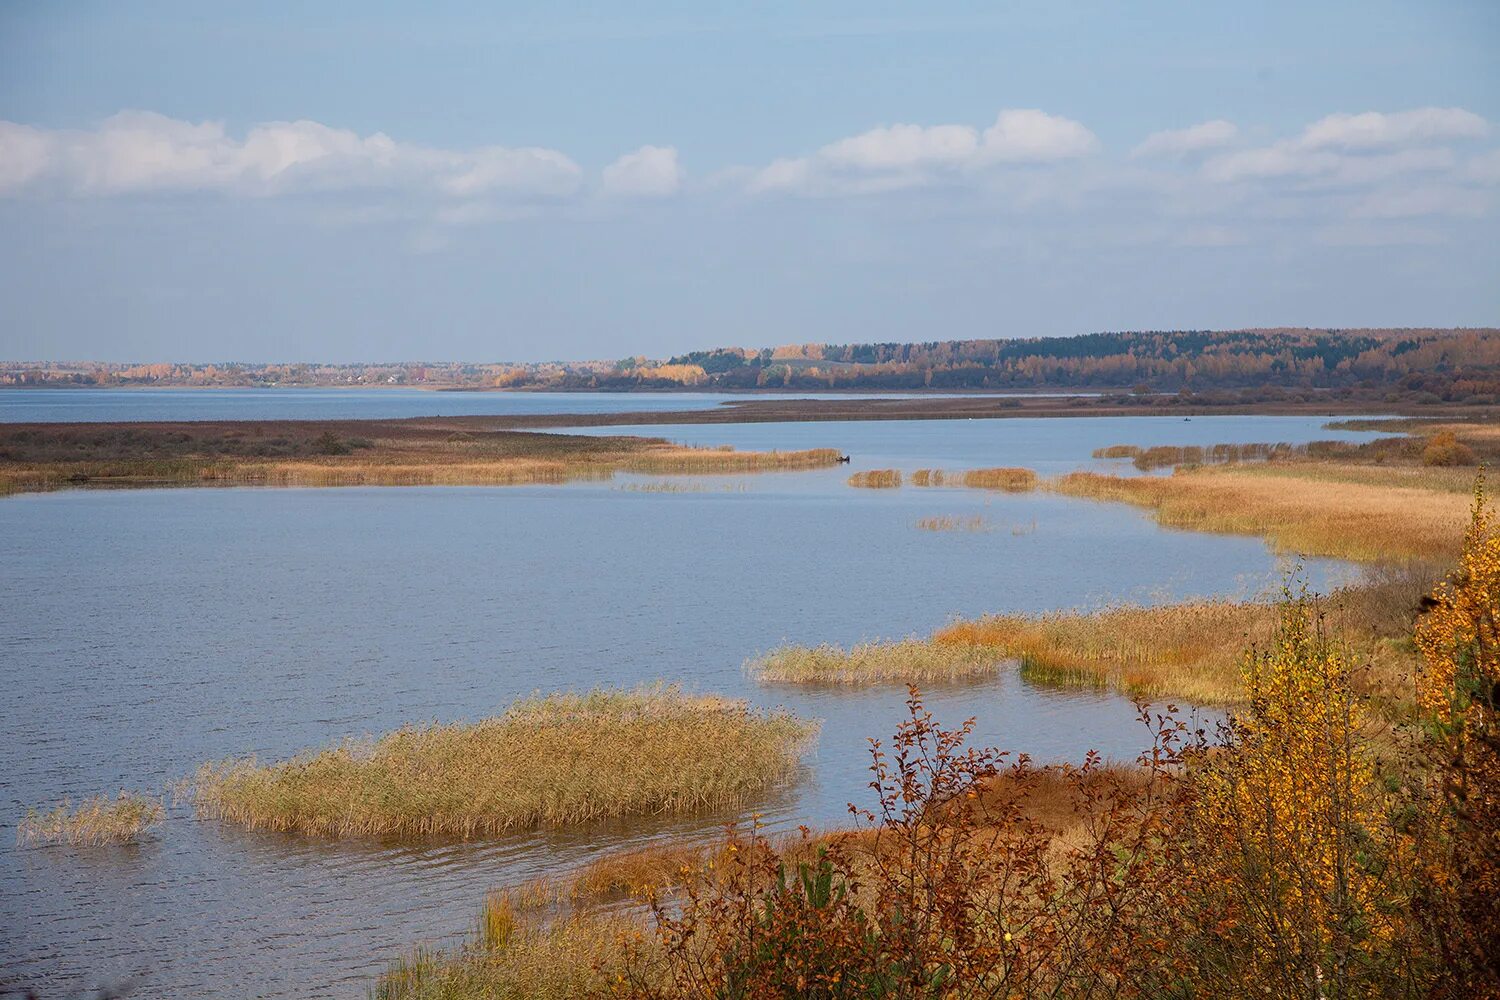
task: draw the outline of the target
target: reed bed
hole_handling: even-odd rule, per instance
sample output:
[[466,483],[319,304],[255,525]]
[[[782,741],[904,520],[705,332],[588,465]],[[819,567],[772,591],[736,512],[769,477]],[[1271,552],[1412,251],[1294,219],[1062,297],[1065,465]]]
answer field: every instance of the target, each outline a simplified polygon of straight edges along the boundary
[[519,702],[498,716],[467,724],[408,726],[370,742],[348,742],[267,766],[251,758],[204,764],[193,783],[198,814],[251,828],[328,837],[470,837],[634,815],[675,813],[738,806],[798,775],[801,754],[816,733],[816,725],[782,712],[764,712],[718,697],[685,694],[676,687],[659,686],[631,691],[598,690],[584,694],[561,694]]
[[122,790],[117,797],[95,796],[84,800],[75,806],[67,800],[47,811],[31,809],[17,826],[18,845],[65,844],[77,846],[96,846],[134,842],[163,819],[165,814],[164,806],[160,798],[139,792]]
[[886,488],[899,488],[902,484],[902,475],[899,470],[890,469],[868,470],[857,472],[848,477],[847,483],[850,487],[879,489]]
[[964,487],[1012,492],[1027,492],[1035,489],[1038,481],[1036,473],[1030,469],[1005,467],[966,470],[961,477]]
[[995,676],[1006,658],[980,646],[941,645],[915,638],[892,642],[861,643],[847,650],[828,644],[813,647],[786,645],[748,662],[748,672],[763,682],[850,687],[874,684],[904,684],[931,685],[977,680]]
[[[1269,601],[1199,601],[1157,606],[1118,606],[1090,612],[1066,611],[1037,615],[995,615],[954,622],[926,638],[863,644],[846,650],[830,645],[812,647],[784,646],[749,664],[753,674],[767,681],[813,684],[845,684],[983,679],[994,674],[1003,664],[1016,663],[1023,679],[1047,686],[1107,689],[1150,700],[1173,698],[1204,705],[1233,705],[1243,701],[1242,670],[1243,649],[1268,643],[1279,620],[1279,606]],[[1394,715],[1411,698],[1411,680],[1415,666],[1408,637],[1423,595],[1430,592],[1434,578],[1421,568],[1372,570],[1363,583],[1337,590],[1323,601],[1323,609],[1365,664],[1357,679],[1362,691]]]
[[923,468],[915,471],[911,477],[911,484],[916,487],[939,487],[945,485],[948,477],[944,470]]
[[936,648],[987,648],[1018,662],[1020,675],[1028,681],[1049,686],[1111,689],[1147,699],[1178,697],[1196,704],[1225,704],[1241,700],[1240,648],[1269,638],[1276,623],[1276,607],[1270,604],[1209,601],[1154,607],[1117,607],[1093,613],[1053,613],[1040,616],[992,616],[955,623],[933,634],[931,641]]
[[1284,466],[1225,466],[1176,471],[1172,476],[1133,478],[1075,472],[1047,482],[1046,488],[1071,496],[1126,502],[1152,509],[1157,522],[1167,526],[1207,531],[1265,536],[1277,551],[1346,558],[1358,561],[1429,560],[1450,557],[1459,550],[1468,516],[1468,495],[1454,490],[1428,488],[1425,481],[1453,475],[1453,470],[1423,469],[1397,470],[1372,467],[1300,464]]
[[689,448],[653,438],[588,436],[487,430],[454,420],[403,421],[294,422],[117,425],[13,425],[0,428],[0,493],[92,486],[270,485],[288,486],[521,485],[609,479],[617,472],[692,475],[809,469],[837,464],[840,456],[835,449],[741,453],[728,448]]

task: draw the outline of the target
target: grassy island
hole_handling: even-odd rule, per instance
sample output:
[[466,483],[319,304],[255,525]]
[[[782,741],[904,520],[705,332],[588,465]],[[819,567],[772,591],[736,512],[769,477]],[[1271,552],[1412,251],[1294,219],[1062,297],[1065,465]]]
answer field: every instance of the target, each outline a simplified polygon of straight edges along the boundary
[[203,765],[195,780],[195,802],[199,815],[262,830],[295,832],[317,836],[469,837],[634,815],[678,813],[739,805],[796,777],[801,755],[817,726],[782,712],[761,712],[729,699],[687,694],[672,686],[627,691],[603,690],[582,694],[562,694],[519,702],[500,715],[471,723],[408,726],[370,742],[347,742],[271,765],[246,758]]

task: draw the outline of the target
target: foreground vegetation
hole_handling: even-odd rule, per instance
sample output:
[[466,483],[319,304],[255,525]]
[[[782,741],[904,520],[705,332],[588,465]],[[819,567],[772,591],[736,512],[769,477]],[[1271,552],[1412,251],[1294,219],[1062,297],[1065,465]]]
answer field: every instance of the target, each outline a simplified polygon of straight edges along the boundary
[[754,796],[793,779],[815,726],[785,713],[755,711],[736,701],[686,694],[673,687],[563,694],[519,702],[501,715],[468,724],[409,726],[368,743],[348,742],[284,762],[263,765],[251,758],[204,765],[193,782],[198,814],[252,828],[323,836],[467,837],[633,815],[676,813],[741,805]]
[[76,804],[65,801],[48,810],[30,809],[17,826],[18,845],[65,844],[77,846],[96,846],[134,842],[164,818],[164,807],[161,799],[144,793],[122,790],[117,797],[95,796]]
[[682,447],[655,438],[564,435],[492,429],[485,421],[468,418],[418,420],[203,422],[144,424],[0,424],[0,494],[84,486],[264,485],[287,486],[412,485],[507,485],[610,478],[617,472],[653,474],[712,474],[812,468],[835,464],[840,456],[833,448],[785,452],[752,452]]
[[[1361,664],[1319,601],[1291,594],[1276,608],[1267,642],[1240,656],[1240,675],[1249,699],[1215,735],[1193,732],[1171,712],[1143,716],[1155,738],[1135,768],[1107,767],[1092,755],[1079,767],[1040,768],[996,750],[966,748],[968,725],[949,731],[935,722],[912,691],[909,717],[888,745],[873,748],[874,803],[852,831],[777,843],[752,827],[711,849],[664,858],[676,876],[641,879],[646,909],[527,908],[525,893],[493,896],[472,942],[456,954],[420,953],[398,964],[377,988],[383,1000],[473,997],[571,996],[677,998],[1240,997],[1254,983],[1255,995],[1275,998],[1490,997],[1500,995],[1500,960],[1492,947],[1500,910],[1500,738],[1494,693],[1500,686],[1500,540],[1484,507],[1477,504],[1458,567],[1430,597],[1412,635],[1421,658],[1414,705],[1398,739],[1369,719],[1355,679]],[[641,871],[640,859],[615,870]]]

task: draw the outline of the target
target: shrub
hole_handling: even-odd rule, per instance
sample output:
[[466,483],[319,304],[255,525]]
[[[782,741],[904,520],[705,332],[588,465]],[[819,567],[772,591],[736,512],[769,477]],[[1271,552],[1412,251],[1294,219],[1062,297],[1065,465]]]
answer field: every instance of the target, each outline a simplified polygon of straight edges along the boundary
[[1476,462],[1474,452],[1466,445],[1458,441],[1454,431],[1440,431],[1429,438],[1422,452],[1422,463],[1428,466],[1473,466]]

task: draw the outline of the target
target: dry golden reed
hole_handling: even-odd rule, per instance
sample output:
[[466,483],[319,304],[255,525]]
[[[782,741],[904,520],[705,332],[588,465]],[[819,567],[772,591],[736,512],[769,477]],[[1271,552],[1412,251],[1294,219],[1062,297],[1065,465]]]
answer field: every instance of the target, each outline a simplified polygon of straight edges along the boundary
[[1163,525],[1197,530],[1266,536],[1277,551],[1369,561],[1442,559],[1456,553],[1462,541],[1468,501],[1464,493],[1429,487],[1428,481],[1448,476],[1449,470],[1296,464],[1286,465],[1234,465],[1181,470],[1163,477],[1122,477],[1083,472],[1069,474],[1047,482],[1045,487],[1067,495],[1131,503],[1152,509],[1156,520]]
[[[847,650],[829,645],[814,647],[785,646],[750,664],[751,672],[766,681],[811,684],[912,683],[982,679],[1013,662],[1026,680],[1050,686],[1110,689],[1146,699],[1177,698],[1203,705],[1234,705],[1243,701],[1242,649],[1270,641],[1279,620],[1279,606],[1267,601],[1197,601],[1159,606],[1119,606],[1091,612],[1056,612],[1040,615],[995,615],[954,622],[926,638],[859,645]],[[1362,691],[1395,715],[1411,701],[1415,661],[1406,640],[1422,595],[1430,589],[1431,578],[1421,573],[1389,572],[1332,593],[1323,606],[1366,665],[1357,678]]]
[[945,484],[948,475],[943,470],[923,468],[912,473],[911,480],[912,485],[916,487],[939,487]]
[[902,476],[899,470],[889,469],[860,471],[853,474],[847,480],[849,486],[859,488],[896,488],[902,486]]
[[914,638],[894,642],[858,644],[847,650],[827,644],[814,647],[783,646],[749,662],[746,669],[760,681],[816,685],[853,686],[887,683],[932,685],[985,678],[995,675],[1005,658],[978,646],[943,646]]
[[47,811],[31,809],[17,826],[18,844],[62,844],[89,846],[132,842],[164,818],[164,806],[159,798],[139,792],[121,791],[114,800],[102,795],[89,798],[75,805],[67,800]]
[[754,710],[739,702],[658,686],[631,691],[599,690],[583,694],[561,694],[518,702],[503,714],[473,723],[409,726],[367,743],[349,742],[268,766],[247,758],[203,765],[195,779],[194,796],[198,814],[252,828],[323,836],[468,837],[632,815],[674,813],[739,805],[796,777],[802,754],[817,726],[786,713]]
[[1037,484],[1037,474],[1031,470],[1023,468],[998,467],[965,471],[962,476],[962,482],[965,487],[1016,492],[1026,492],[1035,489]]

